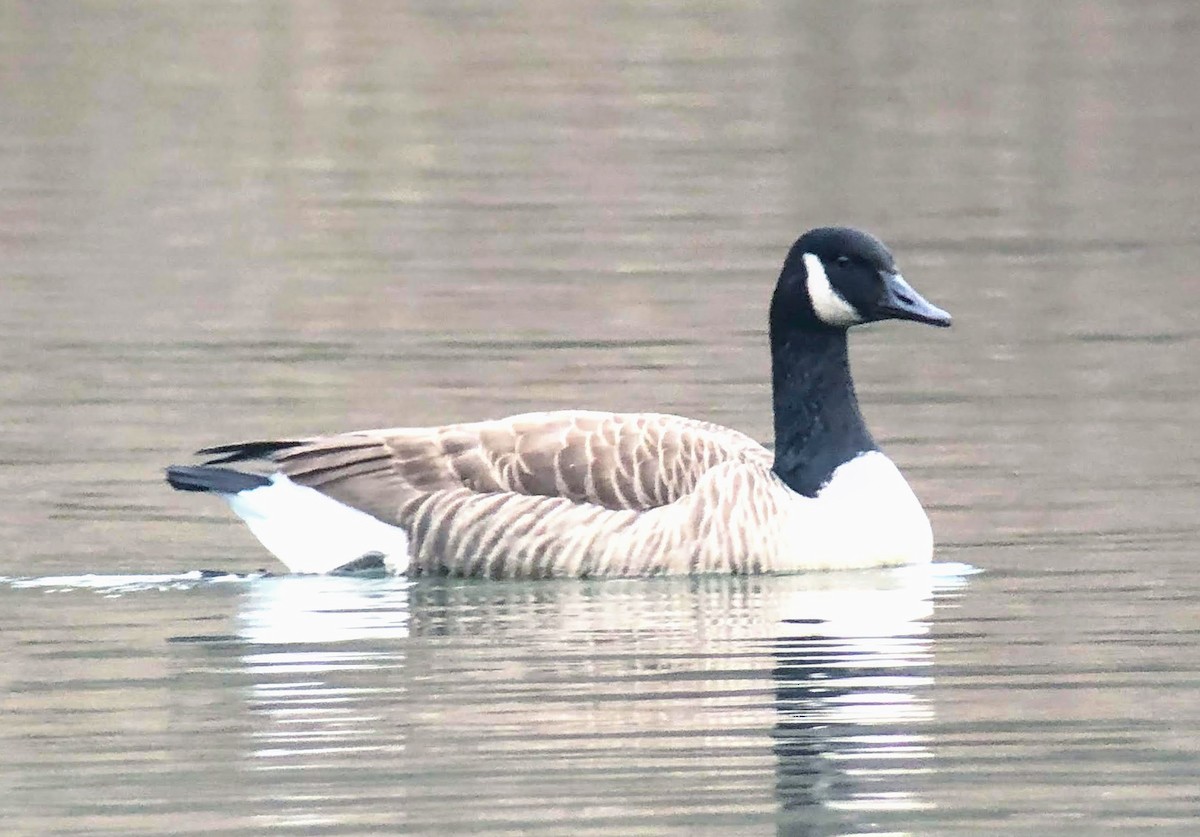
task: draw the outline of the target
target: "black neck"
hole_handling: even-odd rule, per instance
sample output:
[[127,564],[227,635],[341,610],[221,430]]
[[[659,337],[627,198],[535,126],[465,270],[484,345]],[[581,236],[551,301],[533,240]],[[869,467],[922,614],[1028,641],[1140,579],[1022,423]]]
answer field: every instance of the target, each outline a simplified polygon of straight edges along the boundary
[[775,442],[774,471],[794,490],[807,496],[815,496],[837,467],[860,453],[877,449],[861,415],[850,374],[846,331],[842,329],[776,328],[772,322],[771,339]]

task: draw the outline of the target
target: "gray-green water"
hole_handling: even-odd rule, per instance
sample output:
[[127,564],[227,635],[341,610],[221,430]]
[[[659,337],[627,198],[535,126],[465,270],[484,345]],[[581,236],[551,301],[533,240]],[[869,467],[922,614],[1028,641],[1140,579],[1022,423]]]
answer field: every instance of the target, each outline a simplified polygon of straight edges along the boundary
[[[1154,2],[542,3],[77,3],[0,3],[0,775],[0,830],[7,834],[749,834],[1194,833],[1200,805],[1200,572],[1197,560],[1200,388],[1200,96],[1200,8],[1188,0]],[[437,423],[552,407],[670,410],[770,436],[764,309],[780,260],[796,233],[821,222],[855,222],[886,238],[915,287],[957,316],[951,332],[894,324],[859,333],[852,355],[870,425],[928,506],[940,544],[934,570],[805,577],[509,584],[279,577],[196,579],[195,569],[279,570],[218,502],[168,491],[160,467],[205,444],[381,425]]]

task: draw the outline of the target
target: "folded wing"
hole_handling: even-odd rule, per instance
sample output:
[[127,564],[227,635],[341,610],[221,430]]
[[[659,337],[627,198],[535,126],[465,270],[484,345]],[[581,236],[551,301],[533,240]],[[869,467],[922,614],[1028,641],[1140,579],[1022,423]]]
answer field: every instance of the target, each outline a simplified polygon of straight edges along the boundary
[[290,441],[244,443],[208,449],[200,453],[218,454],[209,465],[260,458],[274,463],[287,477],[388,522],[398,522],[400,506],[419,496],[437,492],[467,490],[480,495],[506,493],[564,499],[614,510],[646,510],[667,505],[690,493],[703,473],[722,462],[743,461],[770,464],[770,454],[749,436],[721,426],[665,414],[623,414],[582,411],[563,411],[525,414],[497,420],[426,428],[389,428]]

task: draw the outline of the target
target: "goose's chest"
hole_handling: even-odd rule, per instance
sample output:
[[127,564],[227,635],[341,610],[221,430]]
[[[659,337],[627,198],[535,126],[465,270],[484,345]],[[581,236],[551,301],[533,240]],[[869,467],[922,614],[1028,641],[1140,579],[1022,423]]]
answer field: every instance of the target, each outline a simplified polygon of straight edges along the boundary
[[815,498],[796,495],[780,509],[780,523],[787,549],[780,557],[782,563],[794,565],[780,569],[819,569],[860,568],[926,562],[932,558],[932,532],[928,518],[912,490],[895,465],[882,453],[873,450],[839,466],[827,484]]

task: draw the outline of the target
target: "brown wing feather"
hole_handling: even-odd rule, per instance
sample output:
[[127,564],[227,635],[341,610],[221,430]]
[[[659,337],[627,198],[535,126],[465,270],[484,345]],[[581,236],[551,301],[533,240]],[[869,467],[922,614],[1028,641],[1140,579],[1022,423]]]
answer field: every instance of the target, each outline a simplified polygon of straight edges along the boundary
[[708,468],[725,461],[771,462],[767,450],[746,435],[717,425],[669,415],[562,411],[520,415],[498,420],[429,428],[392,428],[314,438],[274,450],[259,447],[290,478],[390,522],[396,522],[401,505],[421,494],[464,488],[480,494],[503,492],[587,502],[609,509],[643,510],[666,505],[689,493]]

